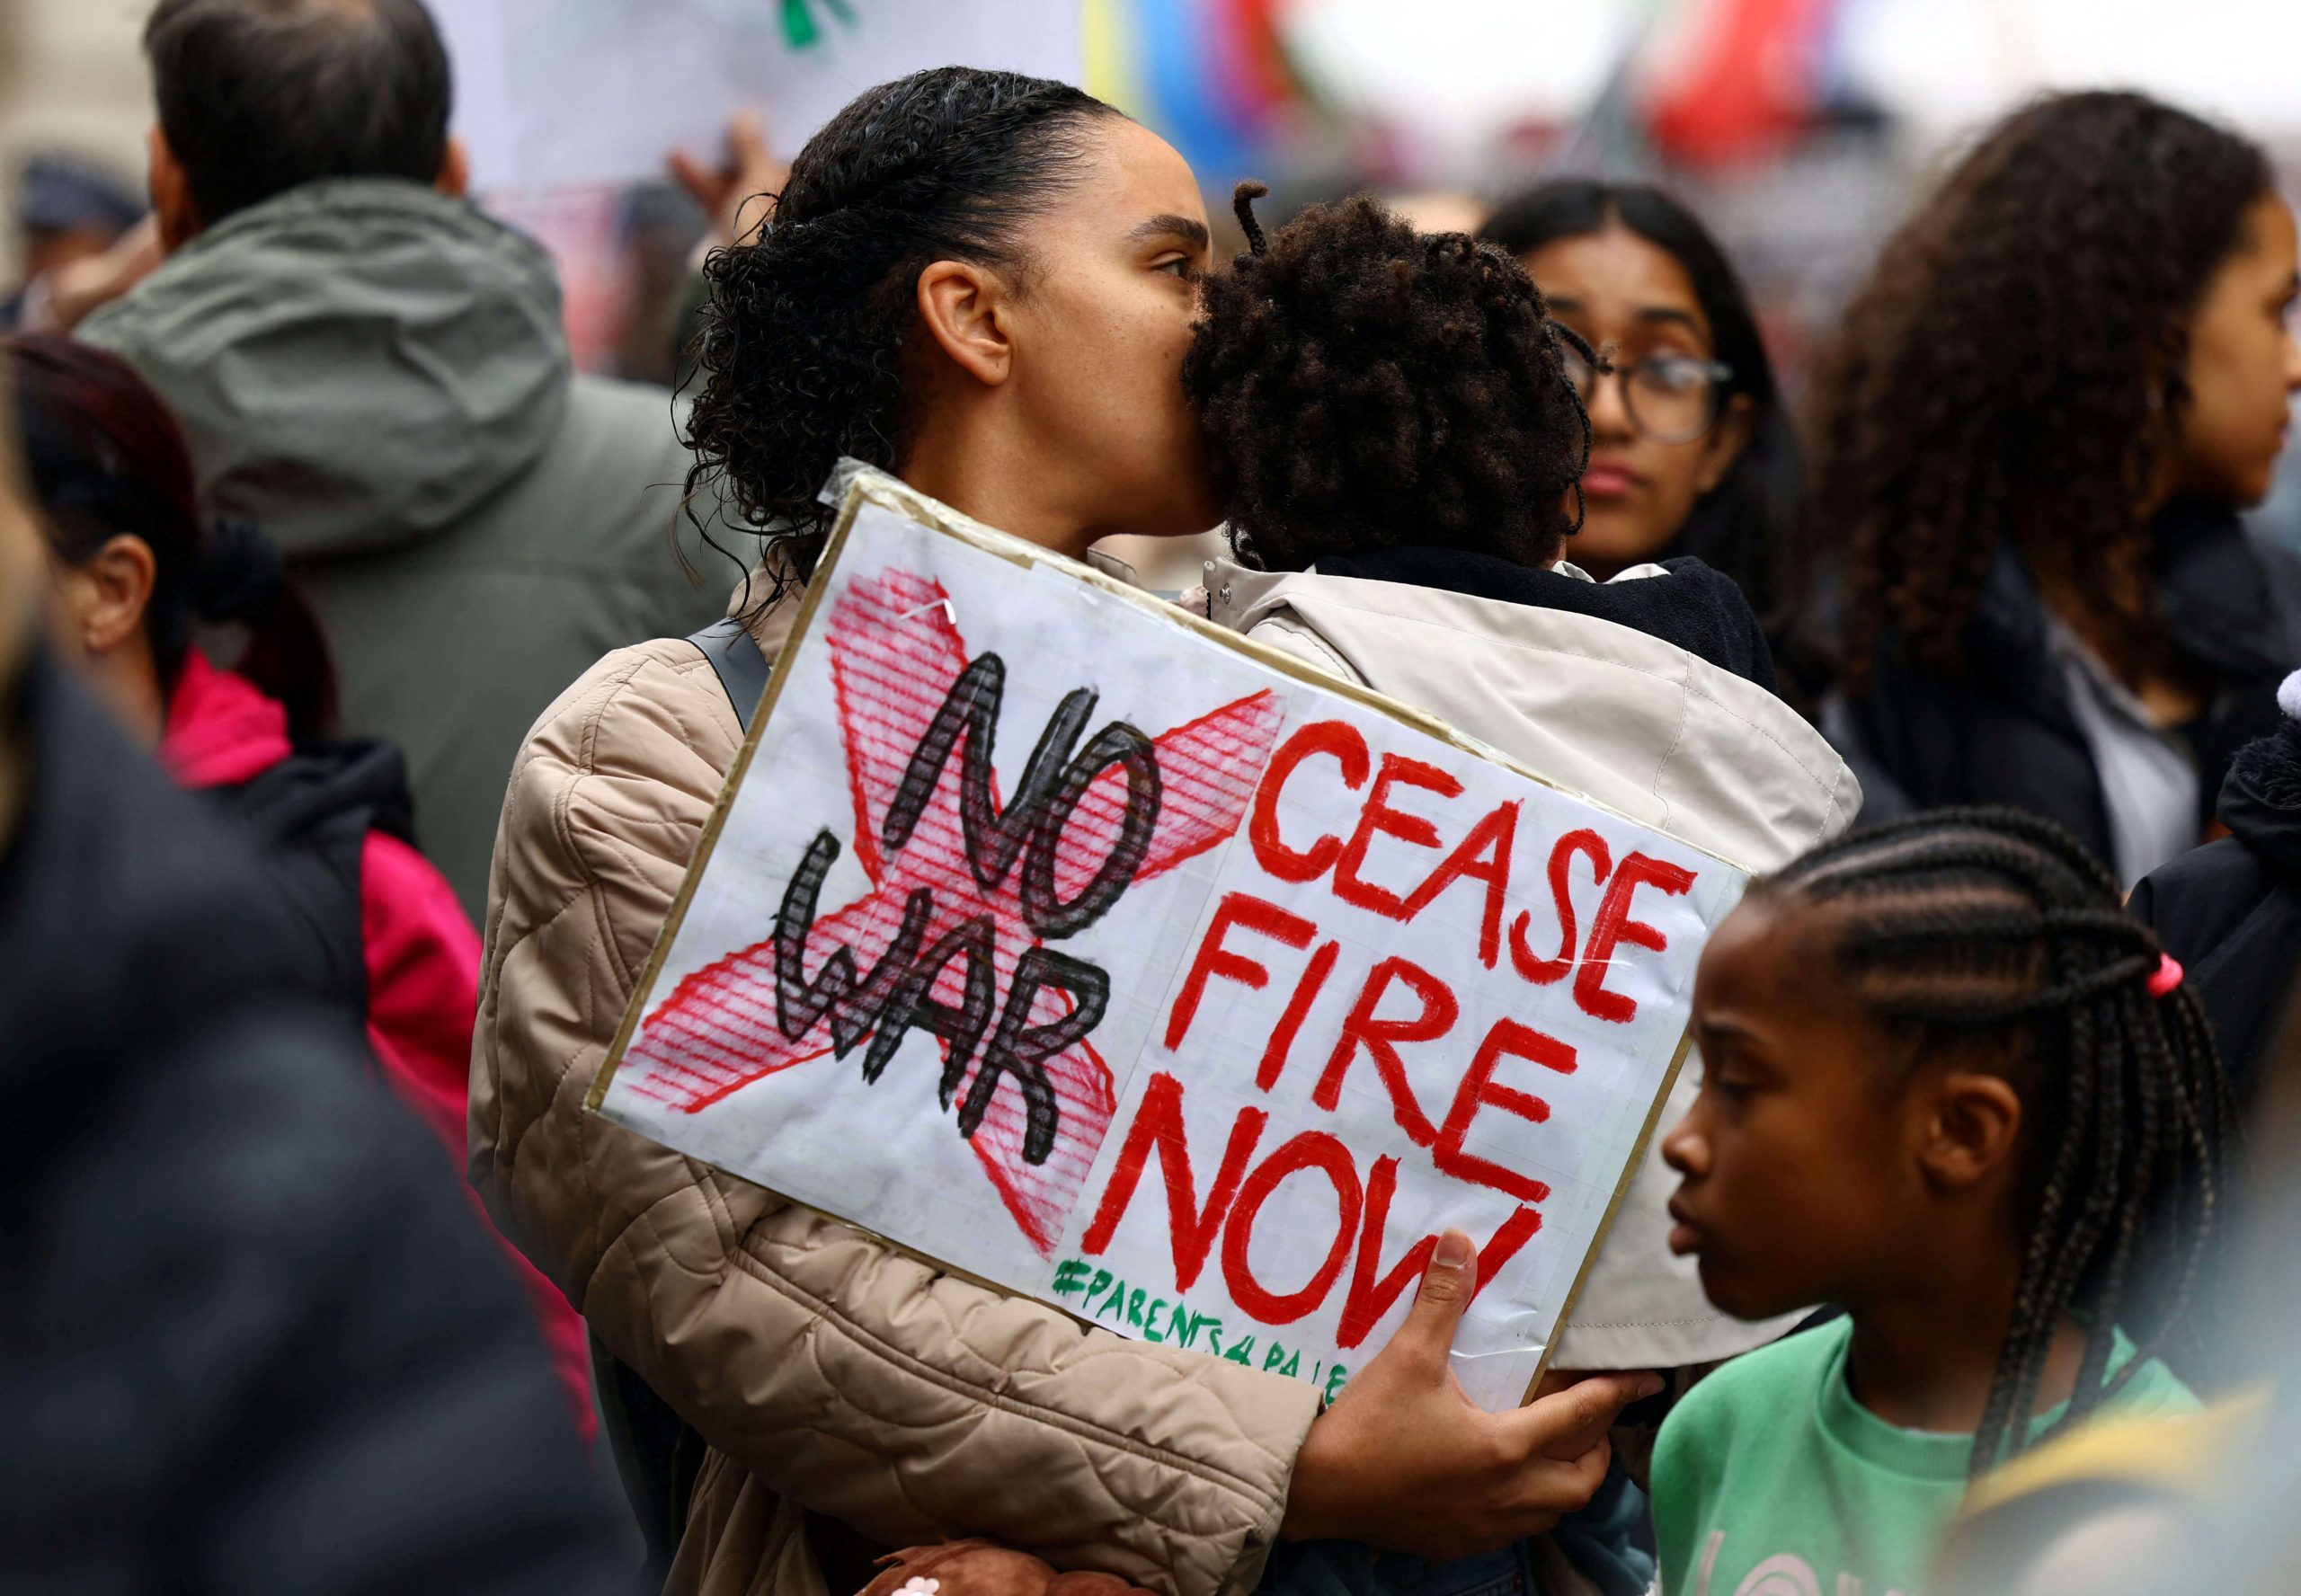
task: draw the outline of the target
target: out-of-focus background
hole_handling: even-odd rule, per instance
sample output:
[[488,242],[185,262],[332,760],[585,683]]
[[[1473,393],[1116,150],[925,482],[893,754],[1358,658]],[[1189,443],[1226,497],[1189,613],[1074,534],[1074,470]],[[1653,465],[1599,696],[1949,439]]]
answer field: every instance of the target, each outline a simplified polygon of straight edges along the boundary
[[[1272,183],[1271,213],[1363,187],[1400,198],[1432,226],[1473,225],[1491,200],[1558,168],[1657,177],[1692,201],[1721,233],[1753,284],[1778,361],[1794,382],[1811,341],[1927,174],[1977,126],[2046,86],[2119,84],[2145,88],[2237,124],[2301,176],[2301,4],[2287,0],[431,0],[457,49],[459,75],[512,92],[476,96],[529,120],[476,129],[487,202],[546,242],[564,270],[570,336],[586,368],[661,380],[672,375],[667,313],[703,220],[683,193],[664,182],[569,182],[618,120],[665,120],[664,100],[693,98],[692,118],[759,62],[761,75],[808,85],[811,56],[831,103],[868,61],[843,42],[893,13],[937,19],[955,51],[986,39],[1010,62],[1018,46],[1125,108],[1174,140],[1198,170],[1218,217],[1232,181],[1251,174]],[[20,88],[0,126],[0,203],[12,274],[49,223],[103,211],[104,191],[138,195],[148,102],[136,40],[150,0],[18,0],[13,16]],[[775,55],[689,47],[711,79],[695,96],[664,95],[616,36],[706,38],[716,31]],[[572,73],[587,36],[617,61],[618,107],[578,83],[552,94],[537,80]],[[785,132],[795,113],[787,87],[769,117]]]

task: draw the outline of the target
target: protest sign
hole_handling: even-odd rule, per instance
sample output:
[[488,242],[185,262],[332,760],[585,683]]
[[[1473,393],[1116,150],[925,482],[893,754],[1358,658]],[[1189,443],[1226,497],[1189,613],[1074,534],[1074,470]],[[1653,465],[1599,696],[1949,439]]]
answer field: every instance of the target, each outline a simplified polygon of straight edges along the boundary
[[1437,1233],[1457,1225],[1481,1247],[1481,1285],[1457,1336],[1454,1368],[1474,1401],[1501,1408],[1525,1395],[1676,1069],[1698,950],[1746,884],[1737,868],[1536,779],[1413,714],[862,472],[591,1104],[612,1120],[969,1275],[1066,1308],[1090,1323],[1340,1388],[1404,1317]]
[[456,84],[454,127],[468,150],[474,187],[482,192],[661,179],[668,152],[681,146],[708,158],[722,147],[730,117],[747,108],[765,116],[775,147],[787,156],[862,89],[923,68],[955,64],[1004,68],[1076,82],[1082,71],[1079,0],[430,0],[450,53]]

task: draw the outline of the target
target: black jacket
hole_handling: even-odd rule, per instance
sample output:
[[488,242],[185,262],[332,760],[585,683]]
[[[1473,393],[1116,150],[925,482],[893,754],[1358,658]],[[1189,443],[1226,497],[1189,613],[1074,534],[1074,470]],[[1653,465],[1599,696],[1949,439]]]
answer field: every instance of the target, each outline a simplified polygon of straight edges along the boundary
[[2220,813],[2233,835],[2170,862],[2136,886],[2128,907],[2154,928],[2205,1006],[2224,1066],[2241,1106],[2249,1103],[2262,1077],[2265,1051],[2275,1040],[2301,971],[2301,723],[2287,718],[2275,733],[2249,745],[2237,755],[2220,794]]
[[282,958],[298,933],[233,838],[123,741],[80,691],[37,661],[4,710],[31,744],[32,776],[16,834],[0,846],[0,1585],[47,1592],[591,1592],[619,1587],[612,1531],[520,1294],[475,1219],[439,1172],[439,1148],[372,1084],[350,1021],[296,999]]
[[413,846],[413,806],[403,758],[394,744],[376,740],[298,742],[293,754],[242,784],[203,789],[200,793],[229,828],[241,830],[282,907],[297,925],[289,973],[300,991],[364,1019],[369,1011],[369,976],[364,923],[363,857],[369,832],[378,829]]
[[[2057,820],[2105,863],[2116,857],[2097,771],[2049,646],[2045,610],[2017,554],[2003,550],[1967,627],[1965,673],[1955,678],[1917,669],[1882,646],[1867,692],[1835,705],[1824,726],[1863,782],[1865,822],[1947,805],[2005,804]],[[2211,817],[2213,799],[2237,749],[2276,725],[2275,691],[2283,676],[2301,661],[2301,569],[2289,554],[2249,536],[2233,512],[2186,503],[2171,506],[2156,520],[2156,579],[2165,627],[2174,647],[2208,670],[2213,683],[2207,714],[2184,731],[2199,772],[2199,836]]]

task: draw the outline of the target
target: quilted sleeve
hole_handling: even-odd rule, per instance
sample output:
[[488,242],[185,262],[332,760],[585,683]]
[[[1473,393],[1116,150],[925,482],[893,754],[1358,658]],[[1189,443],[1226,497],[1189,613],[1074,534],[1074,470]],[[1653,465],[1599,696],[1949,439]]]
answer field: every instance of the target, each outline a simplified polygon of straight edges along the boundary
[[517,763],[499,835],[472,1091],[473,1177],[510,1231],[582,1306],[596,1334],[723,1453],[782,1494],[893,1545],[977,1534],[1031,1549],[1060,1566],[1103,1569],[1172,1596],[1250,1591],[1275,1535],[1293,1463],[1317,1403],[1308,1384],[1084,1328],[1055,1310],[947,1276],[857,1232],[588,1115],[582,1107],[734,751],[737,727],[708,666],[680,643],[612,655],[546,714]]

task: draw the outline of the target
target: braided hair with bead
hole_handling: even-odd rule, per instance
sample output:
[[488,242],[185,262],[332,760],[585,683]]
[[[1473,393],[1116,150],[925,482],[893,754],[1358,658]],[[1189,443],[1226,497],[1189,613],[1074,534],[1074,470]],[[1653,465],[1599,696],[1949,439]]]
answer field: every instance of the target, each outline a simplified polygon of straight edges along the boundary
[[[2145,1361],[2186,1330],[2185,1316],[2226,1200],[2233,1106],[2200,1006],[2149,929],[2123,912],[2118,882],[2059,826],[2009,809],[1937,811],[1852,834],[1752,885],[1752,897],[1826,907],[1832,913],[1835,974],[1888,1033],[1917,1039],[1921,1056],[1938,1047],[1999,1048],[2029,1117],[2030,1166],[2023,1171],[2026,1234],[2011,1323],[1975,1439],[1970,1468],[1977,1476],[2024,1446],[2057,1328],[2066,1316],[2083,1323],[2085,1346],[2063,1429],[2112,1398]],[[2137,1259],[2145,1228],[2176,1238],[2163,1271],[2168,1302],[2116,1373],[2108,1368],[2120,1321],[2138,1308]]]

